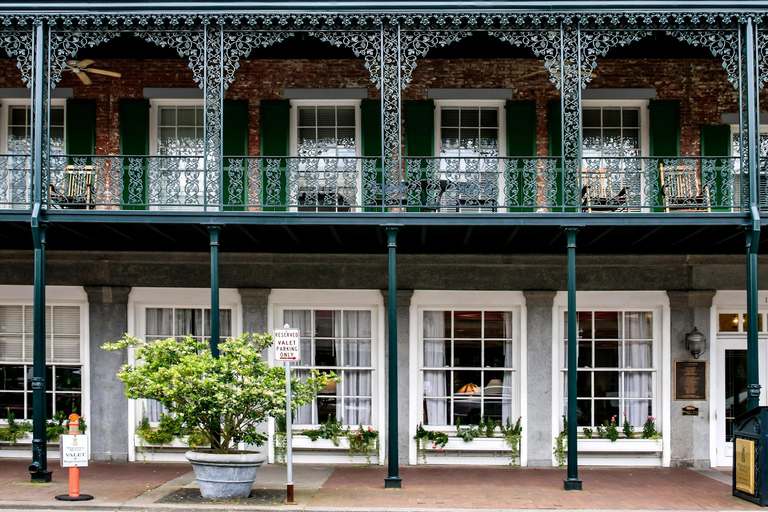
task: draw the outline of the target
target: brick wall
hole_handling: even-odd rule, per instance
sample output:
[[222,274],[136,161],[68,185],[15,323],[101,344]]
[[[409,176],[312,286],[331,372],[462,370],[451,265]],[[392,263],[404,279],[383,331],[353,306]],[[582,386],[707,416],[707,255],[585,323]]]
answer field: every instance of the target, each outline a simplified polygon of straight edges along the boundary
[[[737,111],[737,93],[728,81],[720,60],[620,60],[600,59],[590,87],[600,88],[655,87],[658,99],[676,99],[681,101],[682,136],[681,147],[682,154],[699,154],[699,125],[704,124],[717,124],[721,122],[720,114]],[[455,88],[513,88],[515,99],[536,99],[538,107],[539,155],[548,153],[546,113],[547,101],[560,97],[557,89],[549,81],[540,61],[532,59],[421,59],[414,73],[413,80],[404,93],[404,99],[425,99],[429,87]],[[280,99],[284,88],[339,87],[360,88],[367,87],[371,98],[379,98],[379,92],[370,82],[369,74],[361,60],[243,60],[227,93],[228,98],[250,100],[250,154],[257,154],[259,146],[259,99]],[[120,79],[92,75],[93,85],[84,87],[74,75],[65,72],[60,87],[73,87],[77,98],[95,98],[97,102],[97,153],[117,153],[119,149],[119,130],[118,107],[120,98],[140,98],[144,87],[197,87],[186,60],[109,60],[101,59],[93,66],[123,73]],[[14,60],[4,58],[0,63],[0,87],[22,87]]]

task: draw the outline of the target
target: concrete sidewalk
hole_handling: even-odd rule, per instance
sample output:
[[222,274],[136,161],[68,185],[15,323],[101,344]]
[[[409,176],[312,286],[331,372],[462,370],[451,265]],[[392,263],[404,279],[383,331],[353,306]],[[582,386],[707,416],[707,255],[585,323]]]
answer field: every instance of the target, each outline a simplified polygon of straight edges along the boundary
[[242,510],[257,511],[298,510],[314,512],[390,510],[394,511],[548,509],[575,510],[744,510],[760,507],[731,496],[729,475],[713,470],[622,468],[580,468],[579,476],[583,481],[584,491],[562,491],[565,470],[555,469],[466,466],[400,467],[403,489],[386,491],[382,485],[388,470],[384,467],[354,467],[347,465],[298,464],[294,466],[297,506],[283,506],[285,486],[285,466],[265,465],[259,472],[251,498],[238,502],[211,502],[200,499],[195,491],[196,483],[187,463],[176,464],[95,462],[81,470],[81,492],[93,495],[95,500],[83,502],[65,502],[54,500],[55,495],[68,493],[67,470],[53,465],[54,476],[52,484],[31,484],[27,472],[28,459],[0,459],[0,487],[2,491],[1,509],[46,510],[56,509],[77,510],[165,511],[208,512],[215,510]]

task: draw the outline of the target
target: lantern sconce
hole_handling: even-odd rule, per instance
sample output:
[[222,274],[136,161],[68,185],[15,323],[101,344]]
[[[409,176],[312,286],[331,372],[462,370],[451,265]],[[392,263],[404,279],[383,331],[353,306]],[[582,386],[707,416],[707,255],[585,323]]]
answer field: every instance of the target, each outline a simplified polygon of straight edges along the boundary
[[695,326],[694,330],[686,335],[685,340],[685,348],[690,352],[694,359],[698,359],[701,354],[706,351],[706,338]]

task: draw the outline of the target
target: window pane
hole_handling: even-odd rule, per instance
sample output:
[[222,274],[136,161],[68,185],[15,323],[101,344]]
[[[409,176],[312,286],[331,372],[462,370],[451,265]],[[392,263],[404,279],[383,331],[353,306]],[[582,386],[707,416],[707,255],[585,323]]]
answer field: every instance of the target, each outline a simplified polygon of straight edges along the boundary
[[454,414],[452,424],[456,425],[456,421],[460,421],[461,425],[478,424],[481,416],[481,401],[479,397],[477,398],[458,398],[454,399]]
[[443,108],[441,112],[441,122],[442,126],[447,127],[459,127],[459,113],[458,109],[447,109]]
[[[482,335],[482,312],[478,311],[458,311],[454,313],[454,336],[457,338],[480,338]],[[479,360],[477,365],[479,367]]]
[[300,336],[304,337],[308,337],[312,335],[312,312],[309,310],[285,310],[283,314],[283,325],[287,324],[291,328],[296,328],[300,330]]
[[594,337],[597,338],[605,338],[616,339],[620,337],[619,313],[615,312],[596,312],[595,315],[594,330],[595,328]]
[[371,311],[344,311],[344,337],[371,337]]
[[28,108],[24,107],[12,107],[10,110],[10,124],[15,125],[25,125],[29,124],[27,121],[27,114]]
[[461,109],[461,127],[479,127],[479,109],[470,108],[472,109]]
[[584,108],[582,115],[582,123],[583,127],[601,127],[601,117],[599,109],[590,109]]
[[335,421],[337,418],[337,398],[333,398],[325,396],[319,396],[316,401],[317,405],[318,423],[323,423],[329,421]]
[[344,367],[352,366],[363,367],[371,366],[371,340],[362,340],[348,339],[343,341],[344,349]]
[[481,367],[481,341],[477,340],[455,340],[454,343],[453,366],[458,367]]
[[336,345],[341,342],[336,340],[322,339],[315,339],[315,357],[314,366],[340,366],[340,361],[338,361],[337,356]]
[[652,341],[648,340],[627,340],[625,343],[625,354],[626,362],[625,367],[630,368],[653,368],[652,355]]
[[481,127],[499,127],[498,118],[498,109],[481,109]]
[[316,122],[315,111],[314,107],[299,107],[298,114],[298,126],[315,126]]
[[639,118],[639,109],[628,109],[624,108],[622,113],[623,115],[623,123],[622,123],[624,127],[640,127]]
[[630,398],[650,398],[652,395],[652,372],[624,372],[624,396]]
[[355,425],[367,425],[371,424],[372,410],[372,400],[369,398],[346,398],[344,402],[344,410],[343,419],[346,424]]
[[[578,339],[578,353],[577,366],[581,368],[589,368],[593,367],[592,360],[592,341],[588,339]],[[566,352],[567,350],[567,339],[566,341]]]
[[315,336],[320,337],[337,337],[341,336],[341,311],[315,311]]
[[79,336],[73,336],[69,335],[65,336],[61,335],[56,335],[53,342],[54,352],[52,361],[57,362],[80,362],[80,340]]
[[603,108],[603,127],[617,127],[621,126],[621,109],[613,109]]
[[167,126],[172,126],[176,125],[176,110],[173,108],[160,108],[160,125]]
[[620,429],[619,412],[619,400],[604,400],[596,399],[594,402],[594,425],[602,425],[607,421],[611,420],[614,416]]
[[423,317],[423,338],[451,338],[451,323],[450,312],[436,311],[425,311]]
[[631,425],[641,428],[649,416],[653,416],[651,406],[651,400],[627,400],[625,403],[625,409],[627,413],[627,418]]
[[24,391],[25,370],[24,366],[1,365],[0,368],[0,390],[8,391],[11,390]]
[[80,334],[79,323],[80,318],[79,315],[80,311],[78,306],[55,306],[53,309],[53,329],[56,334]]
[[592,397],[592,372],[577,372],[577,397]]
[[450,350],[451,342],[447,340],[424,340],[424,367],[441,367],[450,366],[451,356]]
[[424,409],[423,413],[425,425],[440,426],[446,426],[448,423],[448,407],[449,403],[448,399],[443,398],[439,399],[433,398],[428,398],[424,400]]
[[372,396],[372,370],[344,370],[340,375],[342,379],[343,394],[347,396],[368,397]]
[[21,335],[4,335],[0,337],[0,361],[19,362],[27,360],[31,362],[32,360],[32,353],[28,354],[26,358],[23,357],[23,339]]
[[507,342],[503,340],[486,340],[485,342],[484,367],[506,367],[512,365],[511,354],[508,362],[506,355]]
[[317,126],[336,126],[336,111],[335,107],[317,107]]
[[[592,312],[577,312],[578,330],[578,336],[585,338],[591,338],[593,333],[592,324]],[[565,312],[566,317],[566,326],[565,335],[567,339],[567,312]]]
[[190,335],[198,337],[203,336],[202,323],[202,314],[201,310],[193,309],[176,309],[176,323],[175,336],[183,336]]
[[81,380],[81,371],[80,367],[73,367],[57,366],[55,370],[55,387],[56,391],[81,391],[82,387]]
[[16,419],[23,419],[27,417],[24,408],[24,394],[20,393],[0,392],[0,418],[7,418],[8,411],[14,414]]
[[180,126],[190,126],[194,127],[196,123],[196,119],[195,108],[177,108],[178,123],[176,123]]
[[463,370],[459,371],[454,371],[453,391],[455,395],[478,396],[482,393],[479,385],[482,381],[480,375],[480,371],[468,370]]
[[577,400],[577,426],[592,426],[592,400]]
[[22,333],[23,329],[23,306],[0,306],[0,333]]
[[340,126],[355,127],[355,111],[354,107],[337,107],[337,125]]
[[450,371],[443,371],[429,370],[424,372],[424,381],[423,388],[425,396],[446,396],[450,394],[449,391],[450,387],[448,386]]
[[[81,394],[69,394],[55,393],[55,405],[56,411],[63,411],[68,415],[74,412],[82,415],[81,398]],[[46,397],[50,400],[50,396]]]
[[170,308],[146,308],[146,331],[147,336],[163,336],[168,337],[173,335],[172,324],[172,320],[173,310]]
[[720,332],[738,332],[739,316],[738,314],[719,314],[719,321],[718,323]]
[[620,342],[615,340],[595,340],[595,361],[594,366],[598,368],[601,367],[615,368],[619,366],[620,359],[619,354]]

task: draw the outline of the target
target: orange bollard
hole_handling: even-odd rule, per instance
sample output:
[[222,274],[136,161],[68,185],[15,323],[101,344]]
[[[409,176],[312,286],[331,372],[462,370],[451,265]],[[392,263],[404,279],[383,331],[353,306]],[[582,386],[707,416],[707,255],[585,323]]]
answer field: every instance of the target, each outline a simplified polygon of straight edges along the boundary
[[[93,499],[93,496],[85,494],[81,495],[79,481],[80,476],[79,467],[69,467],[69,495],[58,495],[54,497],[59,500],[70,501],[76,501],[89,500]],[[80,417],[74,413],[69,416],[69,429],[68,434],[73,435],[79,434],[79,421]]]

